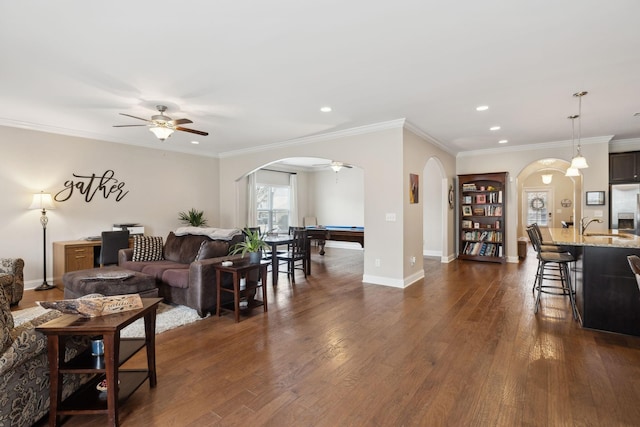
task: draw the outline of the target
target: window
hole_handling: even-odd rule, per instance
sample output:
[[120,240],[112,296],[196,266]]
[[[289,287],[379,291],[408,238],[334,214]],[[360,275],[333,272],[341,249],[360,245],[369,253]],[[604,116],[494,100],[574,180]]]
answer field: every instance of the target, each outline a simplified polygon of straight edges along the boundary
[[524,211],[526,216],[526,225],[528,226],[535,223],[542,227],[548,227],[549,210],[550,206],[549,205],[550,196],[549,191],[525,191],[526,206]]
[[261,184],[257,184],[256,189],[257,219],[261,232],[273,231],[278,232],[288,232],[290,208],[290,188],[287,186],[280,186]]

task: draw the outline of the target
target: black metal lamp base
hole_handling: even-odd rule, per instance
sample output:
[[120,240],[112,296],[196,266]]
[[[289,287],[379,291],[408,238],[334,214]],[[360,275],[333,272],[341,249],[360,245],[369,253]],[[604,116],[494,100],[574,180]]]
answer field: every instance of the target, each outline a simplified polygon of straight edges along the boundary
[[41,291],[50,290],[54,288],[55,288],[55,286],[47,283],[46,281],[39,286],[34,289],[36,291]]

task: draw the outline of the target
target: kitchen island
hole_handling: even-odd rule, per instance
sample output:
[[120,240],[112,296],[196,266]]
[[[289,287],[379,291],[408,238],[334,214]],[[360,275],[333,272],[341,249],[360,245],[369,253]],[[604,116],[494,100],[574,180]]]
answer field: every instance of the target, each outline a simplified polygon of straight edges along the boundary
[[610,230],[603,232],[587,232],[582,236],[576,228],[542,228],[543,240],[567,247],[576,259],[572,278],[576,293],[576,302],[579,313],[579,318],[583,327],[631,335],[640,336],[640,294],[635,276],[628,265],[627,255],[640,255],[640,237],[632,234],[620,233],[616,230]]

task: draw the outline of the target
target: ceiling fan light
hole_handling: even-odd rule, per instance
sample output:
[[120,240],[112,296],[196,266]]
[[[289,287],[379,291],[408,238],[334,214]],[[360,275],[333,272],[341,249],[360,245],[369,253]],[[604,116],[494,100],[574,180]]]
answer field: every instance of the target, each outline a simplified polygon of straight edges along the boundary
[[159,140],[163,141],[167,138],[171,136],[174,131],[173,129],[167,127],[153,126],[155,127],[150,127],[149,129]]
[[571,168],[578,169],[582,169],[587,168],[589,167],[585,157],[584,157],[580,154],[579,154],[571,160]]
[[566,171],[565,176],[570,177],[575,177],[580,175],[580,173],[578,169],[577,168],[569,167]]
[[338,164],[332,164],[331,167],[336,173],[340,171],[342,167],[342,165]]

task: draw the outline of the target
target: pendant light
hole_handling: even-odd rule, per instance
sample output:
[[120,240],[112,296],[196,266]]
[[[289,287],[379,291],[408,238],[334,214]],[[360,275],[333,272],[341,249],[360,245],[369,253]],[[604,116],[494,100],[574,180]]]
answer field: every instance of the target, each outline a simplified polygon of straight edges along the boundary
[[551,184],[553,176],[552,174],[545,174],[541,175],[541,176],[543,184]]
[[571,163],[571,167],[577,169],[581,169],[589,167],[587,162],[585,158],[581,153],[581,105],[582,97],[589,93],[585,91],[573,93],[573,97],[578,97],[579,101],[578,122],[578,143],[577,152],[576,156],[572,159]]
[[[574,144],[575,140],[575,125],[574,123],[575,119],[579,117],[578,115],[572,115],[567,117],[570,119],[572,123],[572,152],[571,154],[573,157],[575,150]],[[569,177],[573,177],[581,175],[580,174],[577,168],[573,166],[573,159],[572,162],[570,166],[566,171],[565,176]]]

